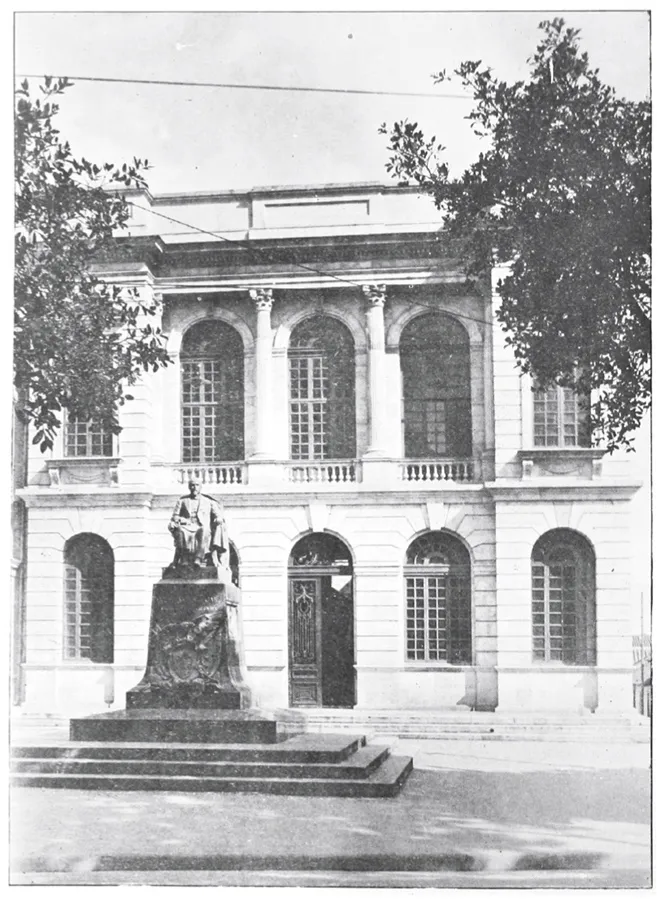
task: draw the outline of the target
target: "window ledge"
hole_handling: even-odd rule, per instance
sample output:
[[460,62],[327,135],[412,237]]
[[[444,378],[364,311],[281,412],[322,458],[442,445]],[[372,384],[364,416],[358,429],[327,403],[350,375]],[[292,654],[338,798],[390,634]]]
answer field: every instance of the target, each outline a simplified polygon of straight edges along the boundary
[[102,469],[110,480],[110,485],[115,486],[119,484],[119,465],[122,461],[120,457],[100,456],[73,457],[52,458],[46,461],[46,466],[48,473],[51,487],[59,487],[63,484],[62,477],[63,471],[70,470],[88,472],[88,477],[83,479],[83,483],[92,483],[94,479],[94,470]]
[[602,468],[602,460],[607,450],[600,448],[568,447],[535,447],[519,450],[517,454],[521,464],[521,478],[527,479],[533,476],[550,475],[585,475],[593,478],[601,476]]
[[524,457],[546,458],[560,455],[566,458],[593,459],[601,459],[607,451],[601,448],[567,447],[552,447],[535,447],[528,449],[523,449],[518,451],[518,455],[521,459]]
[[404,671],[424,671],[453,672],[460,673],[476,668],[471,664],[447,664],[437,661],[432,662],[420,661],[408,661],[404,667]]

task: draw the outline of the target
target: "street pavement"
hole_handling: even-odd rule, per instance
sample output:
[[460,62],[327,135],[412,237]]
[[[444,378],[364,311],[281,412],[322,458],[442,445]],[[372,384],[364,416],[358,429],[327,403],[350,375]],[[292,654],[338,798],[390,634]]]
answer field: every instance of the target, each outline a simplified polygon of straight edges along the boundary
[[[395,754],[413,756],[415,769],[400,795],[392,800],[210,793],[108,792],[18,788],[12,791],[11,826],[12,884],[141,884],[378,887],[647,887],[650,883],[650,746],[642,743],[605,744],[544,741],[458,741],[397,739],[380,736],[373,743],[389,743]],[[33,740],[45,740],[43,729],[30,729]],[[51,739],[67,737],[61,729],[51,729]],[[13,739],[29,742],[22,732]]]

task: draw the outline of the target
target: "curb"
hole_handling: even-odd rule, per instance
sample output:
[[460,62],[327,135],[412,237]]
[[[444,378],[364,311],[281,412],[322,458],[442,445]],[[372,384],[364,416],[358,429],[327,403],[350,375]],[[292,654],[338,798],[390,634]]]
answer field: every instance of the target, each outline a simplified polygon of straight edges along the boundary
[[604,852],[576,851],[553,853],[522,853],[490,851],[481,853],[455,852],[436,854],[399,856],[391,854],[378,854],[310,857],[306,856],[196,855],[126,855],[90,857],[29,857],[15,860],[10,868],[14,874],[81,874],[97,872],[234,872],[249,871],[300,872],[410,873],[453,872],[495,873],[500,872],[542,872],[614,870],[648,870],[651,862],[646,854],[609,854]]

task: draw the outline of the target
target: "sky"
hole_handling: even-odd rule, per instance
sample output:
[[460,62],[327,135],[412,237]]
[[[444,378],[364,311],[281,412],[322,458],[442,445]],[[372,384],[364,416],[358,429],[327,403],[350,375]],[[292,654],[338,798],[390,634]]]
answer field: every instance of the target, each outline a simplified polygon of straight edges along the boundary
[[[507,81],[527,76],[527,59],[538,41],[538,23],[551,14],[534,12],[194,13],[17,13],[15,19],[15,69],[17,74],[48,74],[358,89],[459,95],[465,93],[459,83],[435,86],[431,76],[442,69],[452,71],[465,59],[482,59]],[[335,94],[78,82],[61,100],[60,126],[76,153],[94,160],[124,161],[136,156],[150,160],[149,184],[153,193],[199,191],[266,185],[388,180],[386,138],[378,133],[379,124],[407,118],[418,122],[446,146],[452,173],[460,173],[480,147],[464,118],[472,106],[466,99]],[[584,46],[605,80],[630,100],[646,97],[649,85],[649,20],[645,12],[564,13],[567,23],[581,29]]]
[[[443,69],[452,72],[464,59],[482,59],[502,80],[511,81],[527,77],[527,60],[539,40],[538,22],[559,15],[581,32],[581,43],[601,75],[622,97],[637,100],[650,96],[650,22],[645,10],[618,11],[383,12],[14,12],[14,71],[36,84],[44,74],[77,76],[215,82],[400,92],[433,93],[434,97],[375,96],[214,88],[78,82],[61,97],[58,126],[76,154],[98,163],[147,158],[152,166],[147,179],[153,194],[234,189],[271,185],[296,185],[369,181],[388,182],[386,138],[378,133],[379,124],[409,118],[444,145],[452,174],[460,174],[481,149],[464,118],[472,106],[465,98],[440,96],[464,94],[460,83],[435,86],[431,76]],[[646,486],[634,499],[634,594],[649,597],[650,494]],[[634,474],[649,484],[649,431],[638,437]]]

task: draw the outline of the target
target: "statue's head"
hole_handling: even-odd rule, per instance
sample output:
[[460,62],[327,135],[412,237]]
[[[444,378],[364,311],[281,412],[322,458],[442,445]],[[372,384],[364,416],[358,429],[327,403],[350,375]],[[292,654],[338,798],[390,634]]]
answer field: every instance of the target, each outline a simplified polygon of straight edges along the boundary
[[196,497],[200,494],[201,488],[201,483],[199,479],[192,478],[188,483],[189,492],[191,497]]

